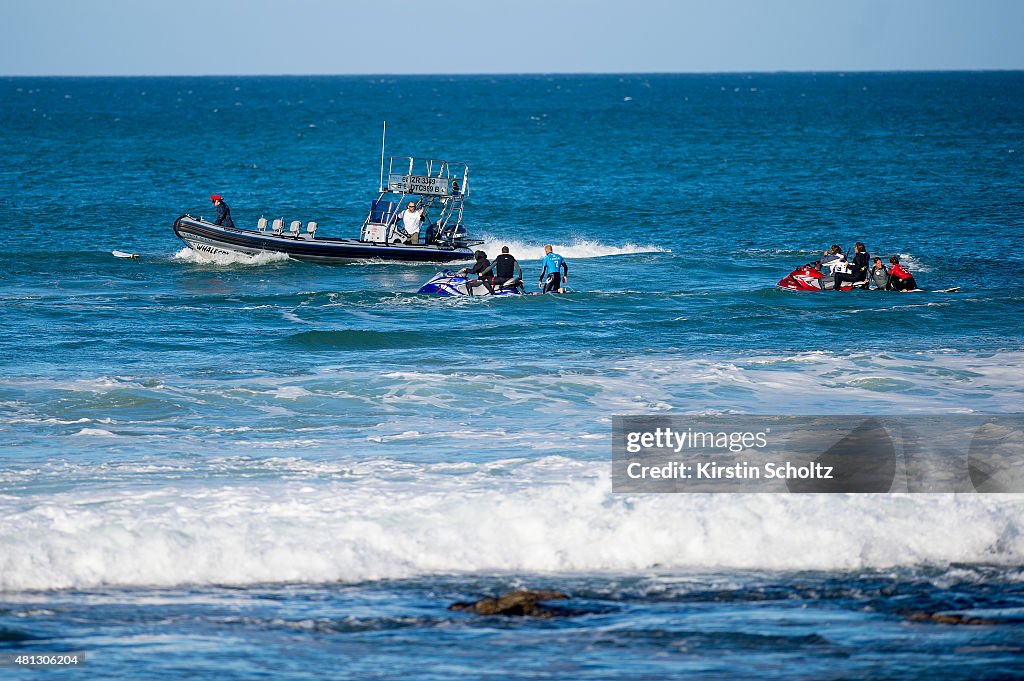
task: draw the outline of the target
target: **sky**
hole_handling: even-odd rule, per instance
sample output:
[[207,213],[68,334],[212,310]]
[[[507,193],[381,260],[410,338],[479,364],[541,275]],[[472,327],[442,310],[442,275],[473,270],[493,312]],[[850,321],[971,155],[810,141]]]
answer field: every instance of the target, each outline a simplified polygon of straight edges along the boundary
[[1024,0],[380,0],[171,0],[0,0],[0,75],[180,75],[574,73],[1024,69]]

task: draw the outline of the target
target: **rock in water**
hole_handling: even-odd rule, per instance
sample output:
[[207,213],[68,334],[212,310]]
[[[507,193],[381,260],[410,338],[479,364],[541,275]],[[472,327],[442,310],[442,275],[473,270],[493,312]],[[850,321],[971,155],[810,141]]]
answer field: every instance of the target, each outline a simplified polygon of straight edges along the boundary
[[999,623],[994,620],[984,618],[967,616],[959,614],[923,613],[911,613],[908,617],[909,621],[920,622],[931,622],[940,624],[963,625],[992,625]]
[[562,599],[569,599],[569,595],[551,590],[514,590],[497,597],[487,597],[474,602],[457,602],[449,606],[449,610],[464,611],[482,615],[522,616],[547,618],[557,616],[559,611],[541,605],[542,601]]

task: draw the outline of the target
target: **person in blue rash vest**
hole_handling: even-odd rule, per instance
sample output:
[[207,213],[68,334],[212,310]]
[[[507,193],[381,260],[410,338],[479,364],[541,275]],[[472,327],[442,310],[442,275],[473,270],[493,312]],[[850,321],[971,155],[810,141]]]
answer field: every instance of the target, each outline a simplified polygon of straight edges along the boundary
[[542,267],[538,287],[542,289],[542,293],[556,292],[560,292],[568,278],[568,265],[563,257],[553,252],[553,247],[549,244],[545,246],[545,256],[541,262]]
[[215,194],[210,197],[216,209],[216,218],[214,224],[231,228],[233,228],[234,224],[230,214],[229,208],[220,195]]

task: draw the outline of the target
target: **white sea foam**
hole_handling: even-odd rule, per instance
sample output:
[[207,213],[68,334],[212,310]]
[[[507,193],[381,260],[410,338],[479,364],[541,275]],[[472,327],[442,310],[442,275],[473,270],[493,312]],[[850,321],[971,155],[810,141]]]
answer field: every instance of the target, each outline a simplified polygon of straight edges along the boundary
[[112,432],[104,429],[92,428],[82,428],[74,435],[79,436],[98,436],[111,437],[115,435]]
[[[0,388],[22,391],[24,399],[9,409],[12,426],[26,432],[43,424],[104,428],[119,404],[142,400],[169,408],[158,419],[117,416],[118,428],[137,437],[181,432],[180,413],[194,412],[212,415],[186,423],[193,434],[215,433],[225,426],[275,433],[320,427],[314,436],[333,452],[337,446],[361,446],[369,440],[399,446],[396,433],[417,432],[424,446],[439,446],[443,438],[482,438],[488,447],[498,431],[503,443],[546,455],[569,445],[603,453],[599,440],[567,439],[565,433],[592,433],[601,416],[610,413],[736,413],[775,414],[861,413],[865,414],[1016,413],[1024,397],[1024,352],[970,354],[937,349],[927,353],[865,352],[848,353],[810,352],[696,357],[682,353],[624,356],[596,371],[584,360],[564,359],[560,369],[538,364],[552,379],[538,383],[535,371],[511,372],[502,358],[481,357],[469,371],[460,366],[367,373],[345,365],[316,367],[304,376],[263,375],[201,379],[164,377],[164,382],[137,376],[103,376],[87,379],[0,378]],[[373,423],[353,429],[348,420],[321,419],[308,414],[312,403],[338,414],[360,412]],[[507,407],[480,421],[480,400],[498,400]],[[241,454],[242,443],[231,438],[220,445]],[[221,420],[227,409],[233,416],[227,424]]]
[[[899,254],[901,264],[903,265],[913,273],[916,272],[931,272],[932,268],[928,266],[912,255],[903,253],[905,254]],[[883,262],[888,266],[888,258],[883,258]]]
[[236,265],[258,266],[283,262],[289,259],[288,255],[283,253],[263,252],[252,256],[240,253],[222,254],[216,254],[200,252],[186,246],[175,253],[173,259],[195,264],[227,266]]
[[313,395],[309,391],[302,387],[289,385],[290,386],[283,386],[274,391],[274,397],[281,399],[297,399],[303,397]]
[[[672,253],[667,249],[653,245],[640,245],[632,243],[626,243],[620,246],[603,244],[596,241],[581,239],[576,239],[567,243],[552,243],[555,252],[567,258],[580,259],[646,253]],[[514,239],[505,239],[499,236],[481,235],[484,242],[480,247],[491,257],[498,255],[502,246],[508,246],[511,252],[519,261],[541,260],[544,256],[544,243],[527,243]]]
[[5,591],[119,585],[238,584],[280,581],[355,581],[442,573],[493,572],[626,572],[652,569],[814,569],[831,570],[981,563],[1017,565],[1024,561],[1024,498],[1019,495],[612,495],[607,462],[580,462],[557,456],[529,462],[519,458],[458,468],[383,460],[338,462],[339,476],[327,477],[288,458],[272,461],[290,479],[270,482],[139,490],[80,487],[64,494],[0,499],[0,588]]

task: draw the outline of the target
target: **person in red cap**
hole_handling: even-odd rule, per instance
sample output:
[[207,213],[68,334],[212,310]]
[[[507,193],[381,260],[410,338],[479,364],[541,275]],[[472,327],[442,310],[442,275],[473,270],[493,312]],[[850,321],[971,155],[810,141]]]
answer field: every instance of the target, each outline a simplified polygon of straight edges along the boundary
[[215,194],[210,197],[216,208],[216,218],[214,224],[231,228],[234,228],[234,224],[230,214],[230,209],[219,194]]

